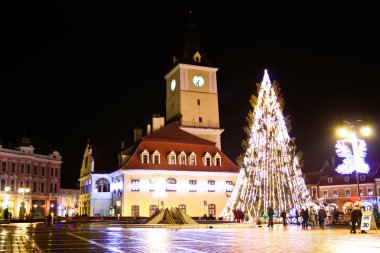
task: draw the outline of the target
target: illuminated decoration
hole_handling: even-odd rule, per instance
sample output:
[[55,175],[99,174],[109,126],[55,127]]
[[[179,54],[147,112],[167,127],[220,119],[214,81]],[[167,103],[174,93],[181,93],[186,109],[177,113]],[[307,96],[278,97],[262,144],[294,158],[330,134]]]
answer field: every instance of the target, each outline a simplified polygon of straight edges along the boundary
[[221,214],[224,219],[233,220],[233,210],[238,209],[242,210],[251,221],[258,217],[266,214],[267,208],[271,207],[275,210],[285,210],[288,214],[293,207],[299,210],[309,204],[310,197],[305,184],[300,167],[298,155],[296,153],[295,139],[289,137],[287,126],[289,124],[282,114],[283,100],[279,94],[279,90],[276,83],[272,86],[267,70],[265,71],[262,83],[258,85],[258,97],[252,96],[250,101],[253,111],[250,111],[247,117],[248,122],[248,126],[244,129],[247,134],[247,140],[244,140],[242,144],[245,150],[244,154],[240,155],[238,162],[241,169],[235,186],[228,201]]
[[[366,156],[366,151],[367,149],[365,141],[357,138],[356,134],[349,134],[347,140],[338,140],[336,146],[336,152],[338,156],[344,158],[343,163],[339,165],[336,169],[337,172],[343,174],[350,174],[356,170],[359,173],[369,173],[369,166],[365,163],[364,159]],[[352,151],[345,143],[347,141],[352,144]],[[343,134],[345,132],[340,132]]]
[[[356,132],[356,125],[362,120],[357,120],[354,125],[345,120],[345,123],[349,125],[350,131],[345,128],[339,130],[338,133],[341,137],[347,138],[343,140],[338,140],[336,146],[336,152],[338,156],[344,158],[343,163],[337,166],[336,171],[342,174],[350,174],[356,170],[356,176],[358,196],[358,200],[360,201],[360,189],[359,184],[358,173],[369,173],[369,166],[365,163],[364,159],[366,156],[366,152],[367,148],[364,140],[358,139]],[[362,127],[360,131],[362,135],[367,136],[371,133],[371,129],[367,127]],[[345,144],[345,142],[349,142],[351,144],[351,148]]]

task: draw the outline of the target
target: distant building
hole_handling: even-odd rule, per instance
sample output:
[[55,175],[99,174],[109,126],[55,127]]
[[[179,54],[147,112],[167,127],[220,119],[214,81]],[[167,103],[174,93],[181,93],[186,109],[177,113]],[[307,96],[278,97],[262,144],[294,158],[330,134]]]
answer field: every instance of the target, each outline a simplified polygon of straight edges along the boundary
[[56,214],[59,198],[61,171],[62,157],[58,151],[54,151],[49,155],[36,154],[29,138],[23,137],[20,142],[20,145],[13,149],[4,147],[0,144],[0,170],[1,174],[0,185],[0,208],[1,212],[6,208],[12,213],[12,217],[17,217],[23,219],[28,215],[34,218],[42,218],[50,212],[54,212]]
[[166,83],[166,119],[157,115],[153,115],[152,122],[147,124],[145,137],[142,129],[135,129],[133,145],[128,148],[123,145],[119,158],[119,166],[108,173],[97,172],[97,159],[103,159],[92,153],[93,149],[89,144],[85,151],[79,181],[81,190],[80,201],[80,214],[95,215],[116,215],[136,217],[148,217],[161,208],[177,207],[187,214],[193,217],[200,217],[204,215],[217,217],[225,206],[236,181],[240,169],[221,151],[221,133],[225,130],[220,128],[216,68],[208,59],[200,43],[200,36],[196,26],[191,23],[186,23],[183,36],[184,40],[183,51],[179,57],[174,57],[172,69],[165,75]]
[[78,189],[67,189],[61,188],[60,190],[59,199],[59,203],[57,215],[63,217],[70,217],[75,215],[80,212],[79,211],[79,200],[80,190]]
[[[370,169],[368,174],[358,173],[359,187],[359,194],[358,192],[358,186],[356,178],[356,172],[347,175],[336,173],[336,167],[335,160],[333,157],[330,162],[329,160],[313,163],[309,163],[305,164],[305,182],[310,187],[311,195],[316,197],[314,199],[327,206],[335,208],[344,213],[349,213],[358,199],[358,197],[360,192],[361,206],[368,211],[375,207],[379,210],[380,206],[380,163],[369,163]],[[318,168],[316,167],[312,168],[317,163],[321,166]]]

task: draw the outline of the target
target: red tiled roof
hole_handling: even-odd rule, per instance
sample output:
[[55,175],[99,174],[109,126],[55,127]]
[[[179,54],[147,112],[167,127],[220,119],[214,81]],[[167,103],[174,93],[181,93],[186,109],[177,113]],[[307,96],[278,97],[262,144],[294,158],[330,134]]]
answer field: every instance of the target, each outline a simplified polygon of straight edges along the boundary
[[[133,150],[131,157],[122,167],[121,169],[128,170],[138,169],[159,170],[193,171],[214,172],[229,172],[238,173],[240,169],[218,148],[216,147],[215,143],[198,137],[180,129],[177,122],[174,122],[169,125],[164,127],[149,135],[142,138],[142,139]],[[183,151],[187,156],[194,152],[196,156],[196,165],[182,165],[178,164],[170,166],[166,156],[173,150],[178,155]],[[147,164],[141,163],[140,155],[144,150],[148,151],[150,155],[157,150],[160,154],[160,164],[152,164],[151,157],[149,158],[151,163]],[[213,157],[217,152],[221,157],[221,166],[205,166],[203,163],[202,158],[206,153],[207,152]]]

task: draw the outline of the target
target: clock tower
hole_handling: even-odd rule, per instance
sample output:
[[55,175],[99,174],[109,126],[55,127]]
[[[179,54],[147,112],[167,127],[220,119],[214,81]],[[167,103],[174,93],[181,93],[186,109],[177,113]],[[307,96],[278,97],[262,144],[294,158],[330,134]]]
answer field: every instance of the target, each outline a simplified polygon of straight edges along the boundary
[[217,78],[216,73],[218,69],[208,59],[200,43],[200,35],[198,29],[189,19],[189,23],[185,24],[183,35],[183,44],[182,53],[178,58],[173,56],[173,68],[165,75],[166,83],[166,117],[167,121],[178,121],[181,129],[200,137],[214,142],[221,150],[221,133],[225,130],[220,128],[217,86]]

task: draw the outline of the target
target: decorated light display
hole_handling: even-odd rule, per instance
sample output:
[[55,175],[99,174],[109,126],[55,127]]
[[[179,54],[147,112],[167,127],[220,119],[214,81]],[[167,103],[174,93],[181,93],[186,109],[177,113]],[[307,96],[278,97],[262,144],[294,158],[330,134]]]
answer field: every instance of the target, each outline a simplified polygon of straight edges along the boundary
[[245,152],[239,158],[239,164],[241,168],[237,181],[229,199],[220,216],[232,220],[234,210],[239,209],[243,211],[250,220],[265,215],[268,207],[272,207],[275,210],[285,210],[288,214],[292,208],[300,209],[307,205],[310,199],[300,168],[299,159],[296,154],[295,139],[289,137],[287,126],[289,124],[282,114],[283,102],[277,84],[272,85],[267,70],[265,70],[263,81],[258,86],[258,97],[252,96],[250,101],[253,111],[250,111],[247,117],[248,125],[245,129],[247,136],[247,140],[242,141]]
[[[343,163],[337,166],[336,171],[342,174],[350,174],[356,171],[356,176],[358,192],[358,198],[360,201],[360,194],[358,177],[358,173],[369,173],[369,166],[365,163],[364,159],[366,155],[367,146],[364,140],[358,139],[356,131],[356,125],[362,120],[357,120],[355,124],[351,124],[349,121],[344,121],[349,125],[350,129],[343,128],[338,131],[338,134],[346,139],[337,141],[336,148],[336,152],[338,156],[344,158]],[[362,135],[367,136],[370,134],[370,128],[366,127],[362,127],[360,131]],[[347,142],[351,144],[351,148],[345,143]]]

